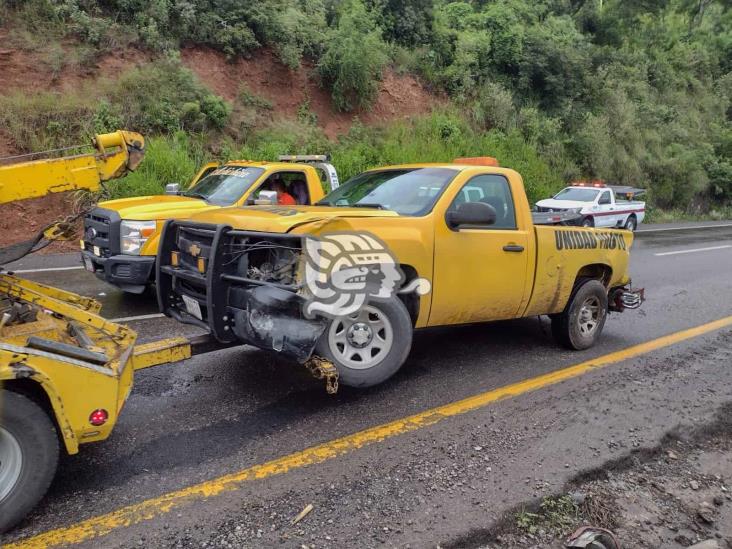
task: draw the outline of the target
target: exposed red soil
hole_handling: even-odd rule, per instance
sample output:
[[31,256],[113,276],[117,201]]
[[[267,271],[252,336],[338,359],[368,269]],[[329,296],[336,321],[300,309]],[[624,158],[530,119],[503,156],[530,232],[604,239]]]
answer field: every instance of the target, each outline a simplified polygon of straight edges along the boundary
[[0,128],[0,158],[17,154],[19,152],[17,148],[14,144],[12,138]]
[[[0,48],[0,95],[7,95],[19,92],[56,91],[79,91],[86,83],[99,78],[112,78],[133,67],[141,65],[153,59],[152,54],[128,48],[103,55],[93,61],[80,64],[73,60],[74,43],[61,44],[61,52],[65,58],[62,66],[54,66],[48,50],[33,51],[15,48]],[[0,45],[8,41],[8,32],[0,28]]]
[[301,105],[308,101],[312,112],[317,113],[318,123],[329,138],[348,132],[356,116],[362,123],[371,125],[427,113],[440,103],[440,99],[429,93],[417,79],[409,75],[399,75],[388,69],[384,73],[377,98],[370,111],[340,112],[334,110],[329,92],[321,87],[317,81],[312,65],[305,63],[298,69],[292,70],[280,63],[270,50],[261,50],[250,59],[240,58],[232,62],[228,61],[225,56],[215,50],[204,48],[188,48],[181,51],[184,64],[192,70],[203,83],[225,99],[235,102],[243,87],[253,94],[271,102],[276,117],[295,118]]
[[[371,110],[346,113],[335,111],[329,92],[320,86],[313,65],[306,63],[294,70],[285,67],[270,50],[261,50],[249,59],[240,58],[230,63],[223,54],[211,49],[197,47],[184,49],[181,53],[183,63],[193,71],[202,83],[227,100],[236,102],[242,88],[272,103],[274,119],[292,119],[297,117],[299,108],[308,101],[310,111],[317,115],[317,123],[331,139],[348,131],[356,118],[363,124],[373,125],[430,112],[442,99],[430,93],[416,78],[387,69],[380,84],[379,94]],[[130,68],[150,62],[154,57],[151,53],[128,48],[101,56],[92,62],[74,62],[74,43],[60,44],[63,66],[58,66],[59,45],[54,52],[41,46],[32,50],[13,48],[7,28],[0,30],[0,66],[0,96],[21,92],[31,94],[40,91],[78,91],[87,87],[93,91],[93,81],[102,78],[114,78]],[[69,213],[68,195],[55,194],[41,198],[0,205],[0,247],[27,239],[48,223],[61,219]],[[0,127],[0,157],[12,155],[19,152],[9,135]],[[68,251],[78,249],[75,242],[51,244],[45,251]]]
[[[70,200],[73,193],[55,193],[43,197],[2,204],[0,204],[0,247],[20,242],[31,238],[39,231],[49,224],[62,219],[69,215],[71,208]],[[64,242],[55,242],[43,249],[41,253],[53,253],[73,251],[78,250],[78,239]]]

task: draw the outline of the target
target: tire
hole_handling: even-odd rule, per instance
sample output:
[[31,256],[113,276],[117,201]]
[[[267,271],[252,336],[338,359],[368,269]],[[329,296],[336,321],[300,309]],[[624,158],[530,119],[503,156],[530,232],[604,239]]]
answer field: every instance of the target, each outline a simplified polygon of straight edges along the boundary
[[45,495],[55,475],[59,454],[59,445],[57,433],[53,423],[44,410],[29,398],[11,391],[0,390],[0,471],[0,532],[6,532],[21,520]]
[[395,374],[405,362],[411,348],[413,331],[411,319],[405,306],[400,299],[393,297],[387,300],[370,302],[353,315],[335,318],[329,323],[316,346],[315,353],[331,361],[339,372],[339,380],[343,385],[360,388],[370,387],[383,382]]
[[634,233],[637,227],[637,219],[635,215],[631,214],[626,221],[624,228]]
[[593,227],[595,226],[594,219],[591,217],[587,217],[583,219],[582,224],[583,227]]
[[568,349],[577,350],[583,350],[591,347],[597,342],[604,327],[608,311],[608,304],[607,291],[604,285],[596,279],[585,279],[577,284],[564,311],[552,317],[552,333],[557,343]]

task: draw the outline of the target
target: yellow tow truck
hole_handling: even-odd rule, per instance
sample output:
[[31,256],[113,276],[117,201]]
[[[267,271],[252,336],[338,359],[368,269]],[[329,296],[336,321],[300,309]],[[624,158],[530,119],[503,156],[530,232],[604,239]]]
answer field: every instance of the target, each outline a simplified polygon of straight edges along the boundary
[[[208,337],[174,338],[138,345],[136,333],[129,328],[109,321],[100,316],[100,304],[95,300],[17,277],[1,268],[53,240],[73,238],[72,224],[75,220],[88,214],[89,206],[48,227],[26,242],[0,248],[0,533],[9,530],[30,511],[45,494],[54,476],[60,452],[78,453],[81,445],[106,439],[113,430],[131,390],[135,370],[184,360],[194,355],[226,346]],[[0,168],[0,201],[6,202],[69,190],[98,191],[103,182],[124,176],[138,166],[144,154],[144,139],[137,133],[119,131],[95,136],[90,152],[57,157],[59,150],[46,158],[15,157]],[[322,361],[307,364],[314,376],[325,379],[330,392],[337,390],[337,375],[333,367]]]
[[[105,281],[129,293],[141,293],[155,281],[155,263],[161,231],[166,220],[186,218],[193,214],[228,207],[239,207],[258,203],[282,205],[306,205],[314,203],[323,198],[325,188],[332,190],[338,187],[337,172],[324,155],[282,155],[278,162],[250,161],[246,160],[205,164],[183,191],[178,184],[167,184],[165,195],[146,196],[103,201],[85,216],[83,239],[81,243],[82,259],[86,269]],[[278,197],[271,195],[277,186],[285,194]]]

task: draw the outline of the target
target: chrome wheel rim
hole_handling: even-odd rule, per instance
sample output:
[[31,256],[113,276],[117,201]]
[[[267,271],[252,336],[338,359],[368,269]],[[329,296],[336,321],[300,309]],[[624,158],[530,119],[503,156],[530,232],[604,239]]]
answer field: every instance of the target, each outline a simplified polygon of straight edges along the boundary
[[389,320],[383,312],[375,307],[368,305],[352,315],[334,319],[329,329],[328,340],[330,350],[338,361],[350,368],[357,369],[368,369],[378,364],[387,356],[393,345],[394,335],[393,329]]
[[584,336],[592,335],[598,328],[602,315],[602,310],[599,298],[593,296],[586,299],[581,306],[578,316],[579,331]]
[[0,502],[4,500],[12,491],[16,485],[21,475],[22,467],[22,451],[19,443],[15,437],[8,431],[0,426]]

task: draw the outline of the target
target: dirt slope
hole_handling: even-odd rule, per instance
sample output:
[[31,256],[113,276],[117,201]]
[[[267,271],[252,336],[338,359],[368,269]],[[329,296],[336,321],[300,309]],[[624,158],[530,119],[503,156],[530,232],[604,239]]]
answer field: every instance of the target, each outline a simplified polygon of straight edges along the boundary
[[[0,204],[0,247],[30,239],[41,230],[51,223],[66,218],[71,210],[71,203],[72,193],[58,193],[35,199],[32,199],[4,204]],[[78,240],[64,242],[56,242],[44,249],[41,253],[53,253],[73,251],[78,250]]]
[[334,111],[329,92],[320,86],[311,64],[305,62],[299,69],[291,70],[280,63],[271,51],[261,50],[250,59],[240,58],[231,63],[220,53],[206,48],[190,48],[182,51],[183,62],[198,76],[200,80],[219,95],[232,102],[236,100],[242,88],[271,102],[276,116],[295,118],[300,106],[309,101],[311,111],[317,114],[318,122],[328,137],[332,138],[348,131],[356,116],[364,124],[376,124],[430,112],[441,100],[428,92],[418,80],[410,75],[399,75],[389,69],[385,71],[377,99],[371,110],[346,113]]
[[[333,108],[329,92],[320,87],[311,64],[305,63],[295,71],[283,66],[270,50],[261,50],[249,59],[240,58],[230,63],[221,53],[207,48],[185,48],[181,53],[183,63],[193,71],[202,83],[227,100],[235,102],[242,88],[272,103],[274,118],[296,118],[300,107],[307,103],[327,136],[332,139],[348,131],[356,118],[364,124],[378,124],[429,112],[443,100],[432,94],[413,76],[398,74],[389,69],[385,71],[377,99],[371,110],[348,113],[338,112]],[[0,29],[0,63],[0,96],[21,92],[31,94],[40,90],[63,92],[83,88],[93,90],[95,81],[102,78],[114,78],[128,69],[151,61],[154,57],[151,53],[128,48],[87,62],[74,61],[74,44],[53,45],[31,51],[12,47],[7,30]],[[50,221],[62,218],[67,212],[64,195],[52,195],[48,197],[0,206],[0,245],[7,245],[24,239]],[[19,152],[9,134],[0,127],[0,157],[13,155]],[[51,48],[55,46],[65,59],[61,69]],[[70,246],[55,244],[48,249],[57,252],[59,246]]]
[[[153,60],[153,55],[143,51],[127,49],[110,54],[106,54],[92,61],[85,62],[74,60],[72,44],[61,45],[60,55],[69,57],[62,62],[54,59],[54,55],[47,50],[31,51],[14,48],[0,48],[0,96],[19,92],[60,91],[78,90],[81,86],[100,78],[114,78],[126,70]],[[0,31],[0,45],[7,37],[7,32]]]

